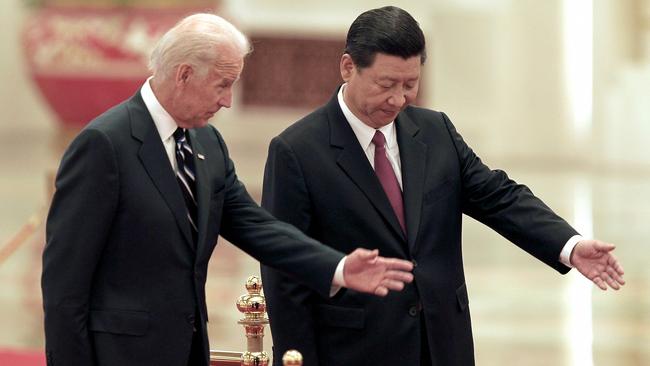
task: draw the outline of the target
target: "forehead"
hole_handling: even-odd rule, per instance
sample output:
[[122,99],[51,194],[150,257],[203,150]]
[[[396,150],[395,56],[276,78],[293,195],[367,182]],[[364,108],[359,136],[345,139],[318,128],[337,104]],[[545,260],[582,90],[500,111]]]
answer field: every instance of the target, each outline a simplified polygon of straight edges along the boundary
[[211,68],[211,73],[217,77],[224,78],[234,79],[238,78],[243,69],[244,63],[244,56],[234,47],[225,47],[219,51],[219,56]]
[[419,77],[421,69],[421,59],[419,55],[405,59],[399,56],[389,55],[381,53],[378,53],[375,57],[374,61],[372,65],[364,69],[370,71],[375,77],[380,78],[411,79],[415,79]]
[[214,77],[230,79],[238,79],[243,69],[244,64],[243,59],[239,59],[231,62],[219,62],[214,65],[211,73]]

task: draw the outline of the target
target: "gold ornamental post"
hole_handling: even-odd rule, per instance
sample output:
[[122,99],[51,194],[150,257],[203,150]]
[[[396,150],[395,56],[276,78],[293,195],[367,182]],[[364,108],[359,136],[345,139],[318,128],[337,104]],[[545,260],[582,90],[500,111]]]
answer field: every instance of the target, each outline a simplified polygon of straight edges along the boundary
[[269,357],[263,350],[263,346],[264,328],[269,322],[265,315],[266,311],[265,297],[261,294],[262,286],[262,280],[257,276],[250,276],[246,282],[245,286],[248,294],[240,296],[236,303],[237,309],[244,314],[244,317],[237,322],[245,327],[247,342],[247,351],[241,355],[241,366],[268,366],[269,362]]

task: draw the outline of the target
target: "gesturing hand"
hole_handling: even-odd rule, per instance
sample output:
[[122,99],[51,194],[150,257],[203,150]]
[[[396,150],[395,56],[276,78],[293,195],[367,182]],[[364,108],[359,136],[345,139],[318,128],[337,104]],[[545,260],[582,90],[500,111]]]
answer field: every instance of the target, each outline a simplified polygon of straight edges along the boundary
[[386,296],[390,290],[399,291],[403,289],[405,283],[409,283],[413,281],[413,275],[411,272],[414,266],[410,261],[393,258],[386,258],[378,255],[378,250],[370,250],[358,248],[346,257],[343,273],[345,283],[347,288],[362,292],[370,293],[380,296]]
[[616,290],[626,283],[623,278],[624,272],[622,267],[612,253],[615,248],[615,245],[596,240],[581,240],[574,248],[571,254],[570,260],[572,265],[582,274],[597,285],[601,290],[607,290],[607,285]]

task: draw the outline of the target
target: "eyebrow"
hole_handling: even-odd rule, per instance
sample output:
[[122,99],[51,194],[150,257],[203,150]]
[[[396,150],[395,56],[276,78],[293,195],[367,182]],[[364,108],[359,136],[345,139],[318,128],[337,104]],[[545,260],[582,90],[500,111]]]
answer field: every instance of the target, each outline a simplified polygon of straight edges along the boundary
[[233,84],[240,80],[240,78],[239,76],[235,78],[225,77],[223,77],[221,83],[219,84]]
[[[389,76],[381,76],[377,78],[377,81],[384,81],[397,82],[401,80],[399,79],[393,78]],[[418,77],[405,80],[407,82],[411,81],[415,81],[419,80],[419,75]]]

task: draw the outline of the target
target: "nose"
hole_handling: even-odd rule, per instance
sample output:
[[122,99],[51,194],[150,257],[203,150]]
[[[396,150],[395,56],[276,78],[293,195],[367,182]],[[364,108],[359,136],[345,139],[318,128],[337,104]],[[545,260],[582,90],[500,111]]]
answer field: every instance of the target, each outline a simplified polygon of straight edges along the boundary
[[401,90],[397,90],[396,92],[392,93],[388,100],[388,103],[393,106],[399,107],[401,108],[404,104],[406,100],[406,98],[404,94]]
[[225,93],[219,100],[219,104],[221,107],[230,108],[232,104],[232,89],[228,89]]

